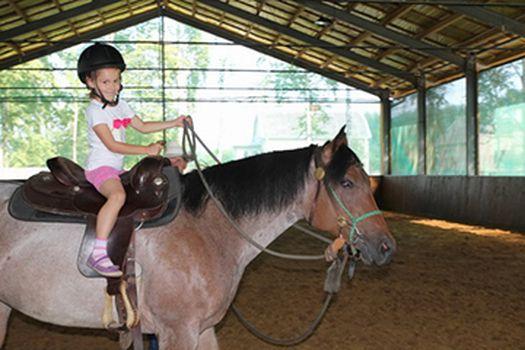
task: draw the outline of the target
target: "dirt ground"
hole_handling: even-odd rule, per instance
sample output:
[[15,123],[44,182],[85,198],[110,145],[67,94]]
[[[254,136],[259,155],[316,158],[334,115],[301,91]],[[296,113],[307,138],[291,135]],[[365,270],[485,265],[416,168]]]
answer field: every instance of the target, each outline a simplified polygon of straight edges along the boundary
[[[295,349],[525,349],[525,234],[464,225],[397,214],[387,213],[387,221],[398,243],[398,253],[388,268],[367,267],[359,263],[353,280],[344,279],[340,292],[314,335]],[[326,265],[320,262],[290,262],[263,254],[252,262],[241,284],[236,303],[243,313],[259,327],[274,336],[289,337],[300,333],[316,315],[323,300],[323,284]],[[55,327],[42,324],[15,313],[9,327],[5,350],[118,349],[118,344],[103,331],[92,331]],[[259,340],[242,327],[233,314],[229,313],[217,329],[221,349],[278,349]],[[271,245],[276,251],[319,254],[324,246],[308,236],[289,230]]]

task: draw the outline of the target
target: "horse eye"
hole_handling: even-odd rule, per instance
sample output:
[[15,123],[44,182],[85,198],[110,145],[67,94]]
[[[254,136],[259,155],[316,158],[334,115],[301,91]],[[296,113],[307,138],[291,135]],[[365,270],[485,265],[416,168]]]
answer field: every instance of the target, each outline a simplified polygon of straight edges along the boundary
[[352,181],[347,179],[345,179],[341,181],[341,186],[345,188],[350,188],[354,186],[352,185],[354,185]]

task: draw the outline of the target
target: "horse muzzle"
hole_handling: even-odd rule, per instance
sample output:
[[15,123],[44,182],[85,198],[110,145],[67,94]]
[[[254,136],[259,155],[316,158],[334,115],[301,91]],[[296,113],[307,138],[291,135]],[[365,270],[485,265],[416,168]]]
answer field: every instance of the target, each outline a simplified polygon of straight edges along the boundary
[[386,237],[376,240],[367,239],[367,238],[358,234],[353,244],[357,250],[362,261],[367,265],[376,264],[374,265],[380,266],[389,264],[397,248],[395,240],[386,235],[381,235]]

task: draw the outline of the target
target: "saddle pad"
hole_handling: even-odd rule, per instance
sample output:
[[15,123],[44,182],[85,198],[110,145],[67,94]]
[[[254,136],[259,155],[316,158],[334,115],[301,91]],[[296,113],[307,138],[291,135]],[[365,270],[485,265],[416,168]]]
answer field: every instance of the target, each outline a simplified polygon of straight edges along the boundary
[[[83,215],[74,216],[70,215],[53,214],[37,210],[31,207],[24,199],[22,193],[22,185],[15,190],[9,201],[8,210],[9,214],[14,218],[22,221],[43,222],[47,222],[83,224],[87,224],[87,218]],[[162,215],[158,218],[144,222],[143,228],[150,228],[162,226],[172,221],[177,215],[180,209],[181,199],[181,192],[179,187],[178,193],[168,204],[166,209]]]
[[86,223],[86,218],[82,215],[72,216],[74,215],[65,215],[48,213],[34,209],[26,202],[23,196],[23,189],[20,185],[15,191],[9,200],[8,211],[13,218],[23,221],[46,222],[71,223]]

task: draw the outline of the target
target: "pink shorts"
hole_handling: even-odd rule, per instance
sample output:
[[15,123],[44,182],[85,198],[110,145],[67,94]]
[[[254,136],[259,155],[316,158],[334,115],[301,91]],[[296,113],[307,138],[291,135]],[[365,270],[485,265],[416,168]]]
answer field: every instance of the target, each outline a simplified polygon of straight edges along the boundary
[[119,175],[125,171],[108,166],[102,166],[91,170],[85,170],[85,176],[87,181],[94,185],[97,190],[100,191],[100,187],[106,180],[111,179],[116,179],[120,180]]

